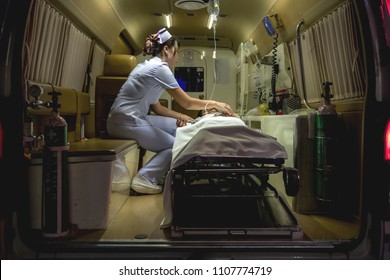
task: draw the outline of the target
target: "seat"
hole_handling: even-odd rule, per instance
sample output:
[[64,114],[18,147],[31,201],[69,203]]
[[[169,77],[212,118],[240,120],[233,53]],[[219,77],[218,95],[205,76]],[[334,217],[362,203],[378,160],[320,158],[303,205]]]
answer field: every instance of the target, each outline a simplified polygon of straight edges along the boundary
[[104,65],[104,70],[102,75],[96,77],[95,100],[95,135],[98,137],[105,138],[108,136],[106,130],[106,122],[109,111],[120,89],[125,82],[130,72],[134,69],[137,64],[137,60],[135,56],[122,54],[113,54],[109,55],[106,55]]
[[[108,115],[111,107],[116,97],[131,71],[136,67],[137,63],[136,57],[132,55],[120,54],[110,54],[105,57],[103,76],[101,75],[96,77],[95,99],[95,135],[99,138],[112,138],[107,134],[106,124]],[[138,171],[143,165],[143,159],[146,153],[145,149],[139,147]],[[164,99],[160,100],[162,105],[168,107],[168,101]]]

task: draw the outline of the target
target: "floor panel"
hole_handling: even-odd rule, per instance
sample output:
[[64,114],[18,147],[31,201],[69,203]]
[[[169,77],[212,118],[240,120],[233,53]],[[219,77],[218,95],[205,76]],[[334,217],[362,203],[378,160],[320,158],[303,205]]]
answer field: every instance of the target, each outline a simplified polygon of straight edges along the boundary
[[[163,194],[152,195],[128,196],[127,200],[118,211],[106,230],[101,230],[91,231],[80,236],[78,240],[114,240],[131,241],[140,240],[157,241],[166,240],[164,232],[159,226],[163,218],[163,210],[162,206],[163,198]],[[359,224],[357,220],[351,221],[340,220],[322,215],[310,215],[296,214],[299,225],[303,230],[306,237],[311,240],[348,240],[356,237],[359,232]]]

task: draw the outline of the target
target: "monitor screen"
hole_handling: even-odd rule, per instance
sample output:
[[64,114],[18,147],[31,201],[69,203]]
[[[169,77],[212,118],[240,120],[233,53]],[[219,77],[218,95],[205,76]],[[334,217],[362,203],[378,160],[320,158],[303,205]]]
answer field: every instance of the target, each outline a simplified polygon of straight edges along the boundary
[[203,92],[204,90],[204,68],[202,67],[175,67],[174,73],[175,77],[179,84],[182,89],[187,92]]

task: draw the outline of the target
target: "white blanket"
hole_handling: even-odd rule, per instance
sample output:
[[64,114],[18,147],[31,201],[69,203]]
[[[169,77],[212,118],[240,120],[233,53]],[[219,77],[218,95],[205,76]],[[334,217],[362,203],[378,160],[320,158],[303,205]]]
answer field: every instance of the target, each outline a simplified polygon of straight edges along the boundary
[[165,228],[170,226],[172,219],[171,181],[172,183],[171,172],[174,168],[183,164],[192,158],[197,156],[212,157],[235,157],[279,159],[287,159],[287,153],[284,147],[277,142],[273,137],[247,127],[243,121],[238,118],[232,117],[214,116],[205,118],[192,125],[178,128],[175,141],[173,148],[173,156],[170,171],[168,171],[165,181],[163,199],[165,217],[161,224],[161,228]]
[[240,119],[236,117],[215,116],[215,114],[209,114],[197,119],[197,123],[186,125],[188,126],[181,127],[177,129],[176,136],[172,151],[172,165],[176,161],[182,150],[200,129],[209,127],[226,126],[246,126],[244,122]]

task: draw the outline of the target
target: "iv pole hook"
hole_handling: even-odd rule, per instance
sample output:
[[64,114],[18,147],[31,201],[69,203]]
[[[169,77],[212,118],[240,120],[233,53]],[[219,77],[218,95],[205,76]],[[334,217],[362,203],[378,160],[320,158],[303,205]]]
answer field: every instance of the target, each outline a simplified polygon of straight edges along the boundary
[[302,18],[298,23],[296,27],[296,38],[298,49],[299,60],[301,76],[301,80],[303,93],[303,99],[304,103],[307,108],[308,109],[312,109],[308,106],[307,101],[306,88],[304,76],[303,60],[302,53],[301,41],[300,34],[300,29],[303,24],[304,24],[304,20]]

